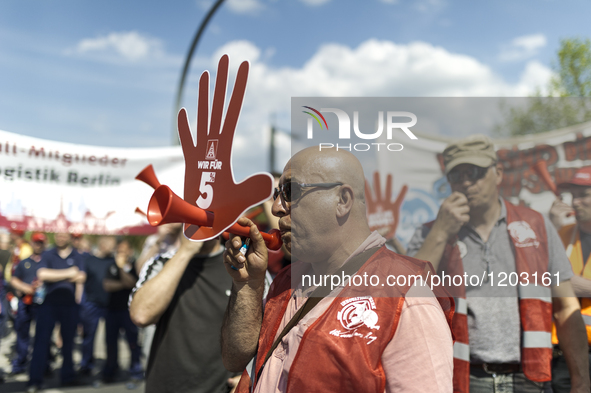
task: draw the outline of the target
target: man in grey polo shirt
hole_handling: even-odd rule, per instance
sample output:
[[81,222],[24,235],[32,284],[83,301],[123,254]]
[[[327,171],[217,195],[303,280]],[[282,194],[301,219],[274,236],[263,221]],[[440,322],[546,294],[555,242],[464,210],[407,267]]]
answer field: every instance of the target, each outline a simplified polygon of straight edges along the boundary
[[573,274],[556,231],[550,223],[538,213],[526,208],[514,206],[500,198],[498,188],[502,179],[503,167],[498,163],[493,144],[486,136],[477,135],[449,145],[443,152],[445,171],[453,192],[443,203],[434,222],[424,225],[416,231],[408,247],[408,255],[430,261],[439,275],[454,274],[475,279],[455,281],[450,289],[456,297],[454,364],[454,391],[467,392],[541,392],[549,386],[551,353],[550,326],[553,313],[572,377],[573,392],[589,392],[589,379],[585,328],[580,313],[580,308],[569,281]]

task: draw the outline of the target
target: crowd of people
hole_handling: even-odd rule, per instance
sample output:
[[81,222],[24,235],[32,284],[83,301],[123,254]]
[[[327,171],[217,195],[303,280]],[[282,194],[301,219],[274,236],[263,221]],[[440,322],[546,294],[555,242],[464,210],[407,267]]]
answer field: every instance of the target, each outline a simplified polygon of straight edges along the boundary
[[[443,202],[435,220],[418,227],[403,257],[384,248],[385,239],[368,229],[363,190],[363,170],[358,160],[346,151],[306,149],[294,155],[283,171],[273,207],[285,243],[297,261],[277,275],[267,296],[263,296],[266,249],[255,225],[244,219],[240,223],[251,226],[250,249],[246,255],[240,251],[243,243],[237,236],[227,242],[224,263],[234,282],[222,328],[222,358],[227,369],[243,373],[236,391],[245,392],[326,391],[353,392],[365,391],[380,392],[590,392],[588,302],[589,269],[586,264],[591,248],[583,242],[586,221],[591,221],[591,172],[587,167],[578,171],[572,180],[558,186],[573,197],[572,208],[556,201],[550,219],[529,208],[511,204],[498,194],[504,167],[497,156],[491,139],[478,135],[452,143],[442,152],[444,170],[452,192]],[[378,277],[374,285],[343,283],[335,288],[320,284],[304,285],[302,272],[322,277]],[[577,224],[560,229],[560,237],[553,225],[565,211],[576,217]],[[393,276],[398,286],[384,285]]]
[[[88,239],[79,234],[53,233],[53,244],[50,249],[47,233],[33,232],[26,241],[24,231],[12,229],[9,236],[5,231],[0,237],[0,258],[3,326],[12,317],[16,338],[10,370],[4,370],[11,375],[28,374],[28,391],[35,392],[43,386],[44,378],[53,373],[52,366],[57,351],[61,358],[60,380],[63,386],[76,386],[88,383],[88,377],[99,377],[106,383],[114,381],[119,371],[118,340],[123,331],[131,354],[129,373],[131,386],[144,379],[144,372],[141,360],[142,347],[138,337],[138,327],[131,322],[127,304],[129,295],[137,280],[134,253],[126,239],[109,236],[99,236],[95,250],[90,249]],[[96,330],[100,319],[104,319],[106,358],[100,370],[95,369],[94,355]],[[81,341],[82,359],[76,370],[72,356],[75,338],[78,334]]]
[[[244,216],[237,223],[250,228],[249,238],[231,236],[202,242],[189,241],[182,233],[182,224],[166,224],[147,240],[136,261],[127,242],[101,236],[93,252],[76,250],[68,233],[54,234],[55,247],[46,251],[47,235],[33,232],[28,243],[14,230],[9,240],[0,236],[0,249],[10,242],[9,260],[3,264],[5,284],[19,299],[15,323],[17,340],[12,373],[29,372],[29,390],[38,391],[48,370],[55,322],[59,322],[63,385],[69,385],[96,371],[93,350],[98,321],[105,319],[107,357],[100,372],[103,380],[112,382],[118,371],[117,339],[123,330],[132,354],[128,373],[135,381],[143,378],[142,356],[146,356],[146,392],[540,392],[590,392],[591,287],[591,167],[582,168],[559,188],[573,197],[570,205],[557,198],[548,217],[527,207],[512,204],[498,194],[504,168],[489,137],[477,135],[452,143],[442,152],[444,171],[453,192],[442,203],[435,219],[417,228],[404,254],[389,250],[386,239],[369,229],[366,215],[364,170],[355,155],[342,150],[308,148],[294,155],[276,181],[273,199],[264,204],[269,226],[280,229],[283,245],[281,253],[268,251],[261,235],[263,226]],[[82,333],[82,360],[75,372],[71,354],[73,339],[79,329]],[[376,277],[377,281],[356,285],[344,277]],[[31,320],[36,320],[34,341],[29,337]],[[306,284],[305,276],[325,278],[324,285],[313,279]],[[343,277],[335,287],[329,277]],[[145,329],[141,344],[137,328]],[[389,285],[392,276],[398,285]]]

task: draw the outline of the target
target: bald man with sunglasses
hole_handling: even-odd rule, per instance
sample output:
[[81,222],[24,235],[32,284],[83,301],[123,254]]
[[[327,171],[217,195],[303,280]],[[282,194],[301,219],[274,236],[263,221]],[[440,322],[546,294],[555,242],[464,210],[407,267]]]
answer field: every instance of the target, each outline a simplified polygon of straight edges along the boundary
[[551,330],[553,315],[573,380],[573,392],[589,392],[586,337],[578,303],[569,280],[573,274],[562,248],[560,239],[551,223],[539,213],[525,207],[512,205],[500,197],[498,188],[502,181],[503,167],[498,161],[492,141],[484,135],[476,135],[451,144],[443,152],[446,175],[453,193],[442,203],[436,219],[418,229],[408,245],[408,254],[432,263],[442,281],[447,277],[471,277],[445,285],[456,299],[453,329],[456,340],[454,344],[454,392],[542,392],[550,388],[552,355]]
[[[263,305],[264,274],[267,263],[267,250],[256,226],[246,218],[239,220],[240,225],[250,225],[250,247],[245,254],[241,252],[242,239],[234,236],[227,242],[224,263],[234,282],[222,329],[222,355],[226,368],[233,371],[244,371],[236,392],[395,392],[452,392],[452,341],[450,329],[453,302],[448,296],[436,298],[427,286],[410,285],[410,275],[424,276],[430,267],[425,262],[393,253],[384,247],[385,239],[369,230],[366,217],[364,173],[360,162],[349,152],[310,148],[295,154],[285,168],[274,196],[273,214],[278,217],[283,242],[295,261],[276,276]],[[342,274],[353,276],[379,276],[382,285],[374,281],[369,287],[345,283],[334,288],[330,285],[306,283],[304,274],[336,277]],[[404,278],[408,284],[396,286],[385,285],[387,277]]]

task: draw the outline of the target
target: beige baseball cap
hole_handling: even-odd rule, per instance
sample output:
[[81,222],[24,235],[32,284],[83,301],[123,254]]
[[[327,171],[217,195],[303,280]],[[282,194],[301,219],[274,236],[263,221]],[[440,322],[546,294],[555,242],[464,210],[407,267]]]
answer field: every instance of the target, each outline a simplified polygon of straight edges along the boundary
[[485,168],[490,166],[497,161],[497,157],[493,143],[491,139],[484,135],[478,134],[462,139],[448,145],[443,152],[444,163],[445,167],[445,174],[449,173],[455,166],[462,164],[470,164]]

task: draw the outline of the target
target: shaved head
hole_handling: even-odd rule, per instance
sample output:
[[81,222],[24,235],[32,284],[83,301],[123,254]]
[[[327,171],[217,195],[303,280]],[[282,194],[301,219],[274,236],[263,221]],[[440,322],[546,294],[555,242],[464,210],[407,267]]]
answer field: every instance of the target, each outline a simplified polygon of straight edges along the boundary
[[[324,149],[320,152],[317,147],[310,147],[295,154],[287,165],[292,167],[292,178],[298,181],[304,181],[308,183],[329,182],[341,182],[350,185],[354,191],[355,198],[361,203],[365,203],[365,179],[362,165],[356,157],[348,151],[332,149]],[[305,180],[300,179],[301,176],[310,177]]]
[[362,165],[354,155],[347,151],[332,149],[323,149],[319,151],[317,147],[311,147],[296,153],[287,164],[280,180],[280,186],[289,183],[294,184],[291,188],[298,186],[298,192],[292,194],[294,199],[277,198],[273,205],[273,214],[280,218],[279,224],[284,244],[298,260],[311,263],[317,272],[332,268],[346,259],[370,234],[366,216],[365,193],[365,179]]

